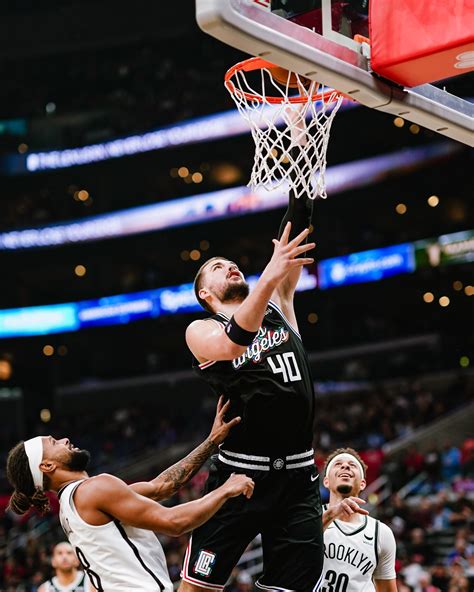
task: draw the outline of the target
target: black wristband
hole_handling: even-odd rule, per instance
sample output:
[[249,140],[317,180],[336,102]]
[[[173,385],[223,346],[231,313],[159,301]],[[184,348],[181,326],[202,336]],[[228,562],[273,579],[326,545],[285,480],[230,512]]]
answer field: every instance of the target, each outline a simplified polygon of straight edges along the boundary
[[259,331],[249,331],[245,330],[239,326],[233,315],[232,317],[225,327],[225,331],[229,339],[238,345],[245,346],[250,345],[253,341],[258,332]]

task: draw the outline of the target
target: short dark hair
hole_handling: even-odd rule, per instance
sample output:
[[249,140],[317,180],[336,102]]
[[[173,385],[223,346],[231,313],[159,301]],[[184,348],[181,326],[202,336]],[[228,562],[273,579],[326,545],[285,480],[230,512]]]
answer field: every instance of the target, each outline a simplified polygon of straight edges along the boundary
[[[35,487],[31,473],[28,459],[23,440],[13,447],[8,454],[6,470],[7,476],[10,483],[15,489],[11,497],[8,507],[16,513],[21,515],[25,513],[33,506],[40,514],[45,514],[49,509],[49,499],[45,492]],[[44,480],[46,486],[47,478],[45,475]]]
[[207,265],[212,262],[216,260],[221,260],[228,261],[230,260],[224,257],[216,256],[209,259],[202,264],[197,273],[194,280],[194,290],[196,298],[201,306],[207,311],[211,313],[214,312],[207,302],[199,297],[199,292],[202,287],[201,281],[203,272]]
[[324,475],[326,475],[327,468],[329,464],[332,460],[334,458],[340,454],[349,454],[353,456],[358,460],[361,465],[363,469],[363,475],[364,479],[365,479],[368,466],[366,464],[362,459],[358,453],[353,448],[347,447],[345,448],[339,448],[330,453],[326,459],[324,466]]

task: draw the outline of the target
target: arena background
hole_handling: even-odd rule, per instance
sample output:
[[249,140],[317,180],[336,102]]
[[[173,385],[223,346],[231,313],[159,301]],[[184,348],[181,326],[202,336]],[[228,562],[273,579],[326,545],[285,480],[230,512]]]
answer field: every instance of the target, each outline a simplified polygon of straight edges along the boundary
[[[245,56],[199,32],[191,0],[180,5],[139,0],[127,6],[107,1],[53,0],[0,5],[0,309],[0,591],[33,591],[50,574],[49,559],[52,544],[64,539],[55,515],[18,517],[6,510],[10,491],[4,472],[7,450],[18,440],[42,433],[65,436],[93,453],[93,472],[110,471],[130,481],[151,478],[207,434],[216,402],[205,385],[193,377],[183,334],[188,323],[198,316],[188,285],[204,258],[222,254],[237,261],[245,275],[258,275],[270,255],[286,197],[244,190],[253,160],[253,141],[240,122],[222,83],[224,70]],[[296,300],[300,329],[312,363],[319,405],[315,430],[316,463],[321,467],[328,451],[340,445],[356,446],[369,466],[369,500],[372,513],[388,523],[397,535],[399,590],[465,592],[474,589],[473,297],[474,223],[472,157],[467,148],[398,118],[345,104],[334,122],[329,149],[329,198],[316,204],[314,220],[317,264],[309,269]],[[262,560],[257,540],[235,572],[229,591],[251,591]],[[173,580],[177,582],[186,539],[161,538]],[[199,497],[207,473],[203,470],[171,503]],[[472,77],[464,76],[441,83],[460,96],[473,96]]]

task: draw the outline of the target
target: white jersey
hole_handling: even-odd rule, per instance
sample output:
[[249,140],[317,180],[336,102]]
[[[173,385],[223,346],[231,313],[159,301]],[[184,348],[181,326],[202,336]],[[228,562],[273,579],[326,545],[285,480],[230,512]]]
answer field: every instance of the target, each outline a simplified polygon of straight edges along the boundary
[[60,584],[57,577],[52,578],[46,582],[41,586],[41,592],[90,592],[91,588],[88,582],[88,579],[84,572],[78,571],[76,577],[72,583],[66,586]]
[[80,480],[69,484],[59,492],[60,508],[59,516],[62,527],[77,555],[93,586],[100,592],[118,591],[123,592],[173,592],[173,586],[169,578],[164,552],[154,532],[129,526],[115,520],[100,526],[89,525],[80,517],[74,505],[73,496],[76,489],[84,480]]
[[369,516],[361,516],[361,520],[357,523],[335,520],[324,530],[324,557],[323,576],[319,592],[375,592],[375,586],[372,579],[388,580],[396,578],[395,567],[396,544],[394,536],[389,527]]

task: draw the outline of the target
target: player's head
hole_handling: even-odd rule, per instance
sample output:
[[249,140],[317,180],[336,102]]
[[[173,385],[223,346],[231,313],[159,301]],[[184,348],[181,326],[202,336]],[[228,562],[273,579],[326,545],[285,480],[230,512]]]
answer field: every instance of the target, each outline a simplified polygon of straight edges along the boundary
[[213,257],[204,263],[197,273],[194,282],[194,288],[197,299],[203,308],[210,312],[215,312],[216,308],[219,303],[232,302],[242,302],[248,295],[249,291],[249,287],[238,267],[234,262],[222,257]]
[[23,514],[33,507],[41,513],[45,513],[49,508],[49,502],[45,492],[61,481],[66,481],[70,473],[82,472],[86,469],[90,459],[89,451],[79,449],[73,446],[67,438],[58,440],[50,436],[44,436],[31,439],[17,444],[8,454],[6,471],[8,480],[15,490],[10,500],[10,509],[19,514]]
[[366,487],[366,471],[367,467],[357,452],[351,448],[340,448],[330,453],[326,460],[323,483],[325,487],[329,489],[331,493],[338,493],[345,497],[356,496]]
[[54,547],[51,560],[51,565],[57,572],[70,573],[78,569],[79,565],[78,559],[70,543],[66,542],[61,542]]

